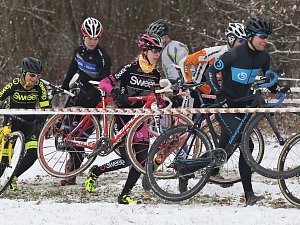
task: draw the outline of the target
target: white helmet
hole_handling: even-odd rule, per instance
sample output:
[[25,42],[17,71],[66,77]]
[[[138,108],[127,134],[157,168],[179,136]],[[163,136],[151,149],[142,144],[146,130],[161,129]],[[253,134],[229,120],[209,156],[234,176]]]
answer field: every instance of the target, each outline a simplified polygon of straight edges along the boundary
[[84,36],[95,38],[93,37],[100,37],[102,35],[103,31],[103,27],[99,20],[96,19],[92,17],[88,17],[90,18],[85,19],[82,25],[81,30]]
[[246,39],[247,37],[247,36],[244,25],[240,23],[229,23],[228,27],[225,32],[226,38],[227,36],[228,41],[233,41],[238,38],[239,39]]

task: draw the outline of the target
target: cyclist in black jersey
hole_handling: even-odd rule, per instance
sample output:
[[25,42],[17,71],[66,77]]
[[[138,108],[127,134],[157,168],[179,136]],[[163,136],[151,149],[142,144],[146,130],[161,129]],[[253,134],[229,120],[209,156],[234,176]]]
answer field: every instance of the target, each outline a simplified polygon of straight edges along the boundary
[[[77,73],[79,74],[79,78],[80,90],[77,101],[75,102],[75,106],[79,106],[87,108],[94,108],[101,99],[101,93],[89,83],[90,80],[99,81],[106,77],[110,74],[111,64],[111,59],[107,52],[103,48],[99,46],[99,39],[103,32],[103,27],[101,22],[94,18],[90,17],[85,19],[82,25],[81,29],[83,36],[83,40],[84,44],[76,48],[74,54],[73,58],[70,64],[65,78],[62,85],[63,89],[69,90],[69,84],[74,75]],[[66,165],[66,169],[71,171],[75,169],[80,167],[82,159],[77,153],[76,156],[71,155]],[[76,176],[71,178],[62,180],[60,185],[71,185],[76,184]],[[76,119],[74,119],[74,120],[76,124]]]
[[[247,39],[247,44],[237,46],[225,53],[212,65],[208,69],[205,73],[206,78],[209,83],[212,90],[217,97],[217,101],[224,107],[232,107],[241,108],[246,106],[246,103],[233,103],[232,99],[240,98],[250,95],[250,89],[256,77],[262,72],[263,74],[270,69],[270,55],[265,49],[269,36],[272,32],[272,24],[264,18],[258,16],[256,17],[251,17],[246,21],[245,26],[248,38]],[[239,167],[243,188],[245,193],[246,205],[252,205],[262,198],[262,196],[255,196],[253,190],[251,180],[251,169],[247,164],[242,154],[240,154]],[[217,118],[226,122],[231,131],[231,133],[235,131],[243,115],[239,114],[218,114]],[[230,139],[230,134],[222,128],[221,134],[220,147],[224,148]],[[220,88],[217,81],[217,73],[221,71],[222,73],[222,85]]]
[[[38,102],[40,108],[50,107],[47,90],[43,82],[39,80],[42,70],[42,64],[40,60],[32,57],[23,58],[21,68],[21,77],[15,78],[2,89],[0,93],[0,101],[7,101],[6,107],[9,108],[35,109]],[[32,122],[32,125],[27,123],[25,124],[19,121],[13,121],[12,127],[12,131],[20,131],[24,134],[25,140],[25,145],[26,153],[10,186],[10,190],[13,191],[17,190],[17,178],[33,165],[37,158],[37,139],[45,120],[45,115],[20,115],[20,117],[29,122]]]
[[[142,96],[150,93],[150,89],[154,84],[158,84],[160,79],[160,74],[156,68],[156,64],[163,47],[161,38],[154,34],[143,34],[139,40],[138,45],[141,50],[141,54],[139,55],[138,59],[120,68],[117,72],[102,80],[99,84],[100,88],[108,93],[111,93],[112,97],[116,99],[119,107],[134,108],[140,108],[145,104],[142,102],[134,102],[130,103],[127,98],[133,96]],[[96,180],[101,174],[119,169],[124,168],[130,165],[130,161],[127,156],[125,151],[125,147],[124,145],[119,148],[121,156],[122,157],[100,166],[93,166],[85,182],[86,188],[88,192],[92,192],[95,188],[96,184]],[[122,191],[118,198],[118,203],[123,204],[136,203],[140,203],[140,201],[134,200],[129,196],[129,193],[139,178],[141,173],[132,166],[129,171],[128,178]],[[142,127],[139,131],[139,135],[138,140],[135,141],[134,147],[136,151],[142,152],[141,150],[149,147],[149,140],[145,132],[146,128]],[[124,116],[116,116],[117,129],[120,130],[133,116],[122,115]],[[142,161],[147,157],[147,151],[142,151],[146,153],[139,159]],[[114,86],[117,81],[121,82],[119,88]]]

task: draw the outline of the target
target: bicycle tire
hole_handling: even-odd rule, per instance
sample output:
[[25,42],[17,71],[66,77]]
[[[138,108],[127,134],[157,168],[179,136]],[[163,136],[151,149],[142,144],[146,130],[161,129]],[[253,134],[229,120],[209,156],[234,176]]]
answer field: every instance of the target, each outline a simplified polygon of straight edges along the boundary
[[[146,173],[145,162],[146,164],[146,156],[145,152],[148,152],[151,145],[154,141],[159,135],[155,126],[155,120],[154,116],[150,115],[146,115],[139,118],[130,129],[126,138],[126,150],[128,157],[135,168],[139,171],[144,174]],[[179,114],[174,115],[163,115],[159,116],[160,118],[161,130],[161,134],[165,130],[173,126],[184,124],[192,124],[193,122],[189,117]],[[148,137],[149,141],[139,140],[139,136],[145,135],[145,132],[147,132],[146,136]],[[147,131],[144,130],[144,134],[138,129],[142,126],[147,126]],[[136,152],[135,145],[144,146],[144,148],[140,149]]]
[[[55,177],[62,178],[68,178],[76,175],[85,170],[93,163],[97,156],[97,155],[89,158],[87,157],[90,153],[96,149],[96,141],[100,139],[101,133],[101,128],[99,124],[98,120],[95,116],[91,115],[89,120],[90,124],[88,128],[85,132],[91,131],[93,133],[89,134],[85,134],[85,138],[81,137],[80,141],[87,142],[89,143],[89,148],[80,149],[75,147],[76,145],[66,143],[64,138],[71,130],[72,124],[74,121],[74,115],[54,115],[46,122],[40,134],[38,142],[38,159],[43,169],[49,174]],[[74,163],[69,163],[73,160],[79,160],[81,163],[79,168],[70,168]],[[85,116],[81,115],[79,120],[77,117],[76,121],[79,121]],[[74,139],[79,137],[73,136]]]
[[270,125],[264,113],[259,113],[252,116],[252,118],[248,121],[243,134],[242,138],[241,149],[245,159],[248,165],[256,172],[264,176],[269,178],[276,179],[289,178],[300,174],[300,164],[296,167],[289,170],[283,171],[277,171],[277,164],[274,165],[273,162],[278,162],[277,154],[281,153],[281,146],[277,144],[278,145],[273,145],[272,149],[268,150],[272,153],[267,155],[265,150],[264,156],[261,162],[259,163],[254,159],[249,146],[249,139],[252,132],[254,128],[258,129],[269,139],[268,141],[271,145],[273,142],[272,138],[276,137],[272,128],[267,125]]
[[[192,143],[189,138],[186,143],[187,135],[190,129],[190,125],[178,125],[167,130],[156,139],[150,149],[147,160],[146,167],[147,174],[151,187],[155,194],[165,200],[176,202],[186,200],[197,194],[206,184],[209,178],[211,171],[207,166],[190,174],[186,191],[180,192],[178,188],[180,180],[183,176],[179,174],[173,166],[175,153],[179,151],[184,151],[186,154],[179,155],[179,157],[195,160],[200,156],[200,152],[209,151],[213,148],[206,134],[202,130],[197,130],[192,136]],[[188,154],[185,149],[185,145],[192,149]]]
[[[284,171],[284,169],[296,165],[294,164],[299,165],[300,161],[300,155],[299,151],[300,147],[300,133],[298,133],[290,139],[288,141],[285,145],[280,155],[278,162],[278,170],[280,171]],[[288,201],[294,205],[299,206],[300,206],[300,176],[296,176],[288,179],[279,179],[278,181],[281,192]]]
[[14,150],[13,151],[13,155],[11,159],[11,163],[9,166],[7,159],[3,158],[1,162],[0,163],[0,195],[8,188],[12,181],[17,171],[24,156],[25,152],[25,139],[23,133],[19,131],[15,131],[10,134],[8,140],[14,140],[13,146]]
[[[237,148],[232,156],[228,159],[227,163],[226,163],[220,167],[220,171],[219,171],[217,176],[212,176],[209,178],[209,182],[220,185],[228,186],[232,185],[241,181],[239,170],[239,160],[240,152]],[[251,135],[251,138],[254,143],[255,149],[251,155],[255,154],[257,163],[260,163],[262,159],[264,153],[265,147],[263,136],[261,132],[256,128],[255,127],[253,131],[253,135]],[[220,132],[220,126],[219,124],[215,119],[212,124],[215,130]],[[204,130],[204,132],[208,133],[209,131],[207,125]]]

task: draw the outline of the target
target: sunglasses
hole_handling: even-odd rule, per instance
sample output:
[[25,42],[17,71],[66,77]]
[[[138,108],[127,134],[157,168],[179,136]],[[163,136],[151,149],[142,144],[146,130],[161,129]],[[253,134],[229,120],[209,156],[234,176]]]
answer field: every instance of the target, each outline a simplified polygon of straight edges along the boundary
[[150,48],[148,49],[154,53],[161,53],[162,49],[158,48]]
[[270,37],[266,35],[261,35],[259,36],[255,35],[259,38],[263,40],[266,39],[268,39]]
[[269,37],[270,36],[265,33],[256,33],[255,36],[257,36],[259,38],[265,40],[263,39],[268,39]]
[[40,74],[28,73],[26,74],[28,75],[32,78],[39,78],[41,75]]

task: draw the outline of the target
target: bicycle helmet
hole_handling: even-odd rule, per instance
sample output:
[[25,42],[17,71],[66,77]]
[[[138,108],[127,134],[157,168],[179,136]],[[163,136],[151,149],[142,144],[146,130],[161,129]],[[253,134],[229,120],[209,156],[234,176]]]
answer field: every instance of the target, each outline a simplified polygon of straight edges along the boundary
[[92,38],[96,37],[100,37],[102,35],[103,31],[103,27],[99,20],[96,19],[92,17],[88,17],[90,18],[85,19],[83,23],[82,24],[81,30],[84,36],[90,37]]
[[228,27],[225,32],[226,37],[231,41],[233,41],[238,38],[239,39],[246,39],[247,37],[247,36],[244,25],[240,23],[229,23]]
[[252,36],[256,34],[257,33],[263,33],[267,35],[270,35],[272,32],[272,26],[271,22],[270,22],[266,19],[262,17],[258,16],[254,17],[250,17],[246,22],[245,25],[246,31],[248,35],[248,36]]
[[142,49],[155,48],[163,48],[163,42],[161,37],[157,35],[152,33],[153,34],[143,34],[140,38],[138,42],[138,47]]
[[27,73],[27,72],[37,74],[41,74],[43,66],[42,68],[42,62],[38,59],[31,57],[27,57],[22,60],[22,64],[21,69],[22,67],[23,71]]
[[153,33],[161,37],[165,35],[168,35],[169,33],[168,25],[166,21],[162,19],[160,19],[154,22],[149,25],[146,31],[147,34],[151,34]]

